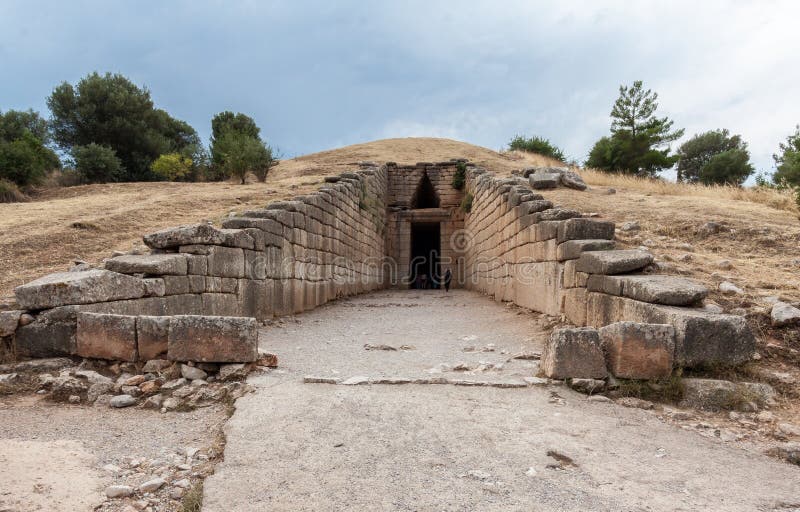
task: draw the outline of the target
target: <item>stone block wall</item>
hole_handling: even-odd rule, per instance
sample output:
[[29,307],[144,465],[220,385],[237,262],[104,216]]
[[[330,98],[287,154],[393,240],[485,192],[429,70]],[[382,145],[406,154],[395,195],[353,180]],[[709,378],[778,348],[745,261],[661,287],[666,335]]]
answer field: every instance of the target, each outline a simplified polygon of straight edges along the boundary
[[[260,320],[309,310],[336,298],[383,288],[389,283],[384,267],[388,177],[386,167],[376,166],[330,178],[317,192],[288,201],[279,201],[225,220],[220,228],[205,224],[176,227],[145,235],[144,240],[151,254],[128,254],[107,260],[103,269],[53,274],[19,287],[15,291],[20,310],[15,318],[27,318],[9,329],[17,354],[23,357],[46,357],[65,354],[92,355],[91,346],[79,343],[78,318],[81,313],[102,313],[122,316],[114,320],[124,323],[126,317],[157,317],[181,315],[252,317]],[[103,350],[97,349],[97,357],[104,357]]]
[[464,235],[469,241],[465,254],[465,287],[491,295],[497,300],[511,302],[542,313],[562,317],[574,325],[600,327],[623,321],[670,325],[675,331],[673,362],[675,366],[734,365],[750,360],[755,348],[755,337],[742,317],[712,313],[701,308],[707,291],[702,285],[689,279],[645,273],[653,261],[652,254],[638,250],[614,250],[614,223],[583,217],[580,212],[559,207],[531,189],[529,180],[519,177],[500,179],[480,169],[469,169],[466,193],[472,196],[472,206],[464,221]]

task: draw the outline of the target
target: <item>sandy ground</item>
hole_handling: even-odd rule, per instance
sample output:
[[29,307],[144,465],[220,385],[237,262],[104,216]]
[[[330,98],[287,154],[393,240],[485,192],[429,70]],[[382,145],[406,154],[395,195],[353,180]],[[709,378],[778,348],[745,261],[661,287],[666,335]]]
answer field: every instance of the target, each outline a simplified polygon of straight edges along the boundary
[[[226,426],[225,460],[205,483],[204,511],[319,510],[379,510],[696,511],[788,510],[799,507],[800,469],[765,457],[746,444],[734,446],[665,424],[657,414],[589,400],[561,386],[507,389],[445,385],[358,385],[303,384],[303,375],[348,378],[353,376],[386,377],[440,376],[511,382],[536,371],[535,362],[514,360],[500,369],[468,375],[461,372],[430,373],[439,364],[500,363],[519,351],[538,351],[544,333],[543,318],[495,303],[479,295],[460,291],[444,297],[440,291],[422,292],[379,292],[328,305],[298,317],[298,321],[265,330],[266,348],[281,354],[282,370],[249,379],[258,391],[237,401],[237,411]],[[364,344],[409,345],[407,350],[389,351],[365,350]],[[481,348],[493,342],[494,352],[464,352],[465,347]]]
[[[192,412],[163,414],[140,409],[113,409],[47,403],[34,396],[15,396],[0,398],[0,511],[17,512],[49,511],[66,512],[89,512],[105,500],[104,490],[107,485],[119,484],[134,485],[141,482],[126,481],[123,474],[113,474],[102,468],[109,464],[125,468],[129,460],[154,461],[189,447],[207,451],[215,441],[215,433],[227,417],[221,406],[201,409]],[[117,500],[120,509],[126,506],[125,500]]]

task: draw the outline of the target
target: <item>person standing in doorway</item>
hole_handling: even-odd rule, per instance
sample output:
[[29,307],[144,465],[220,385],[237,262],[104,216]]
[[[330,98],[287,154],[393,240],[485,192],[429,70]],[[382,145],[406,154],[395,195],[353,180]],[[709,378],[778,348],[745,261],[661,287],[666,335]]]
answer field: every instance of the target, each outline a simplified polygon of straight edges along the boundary
[[449,290],[452,277],[452,276],[450,268],[448,267],[445,272],[443,278],[443,282],[446,294],[450,291]]

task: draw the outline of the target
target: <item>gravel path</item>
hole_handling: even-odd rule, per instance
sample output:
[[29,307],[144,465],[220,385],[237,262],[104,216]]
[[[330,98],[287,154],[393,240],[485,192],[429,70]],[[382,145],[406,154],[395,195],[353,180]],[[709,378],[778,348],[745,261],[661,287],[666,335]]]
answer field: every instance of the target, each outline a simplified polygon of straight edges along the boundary
[[[304,375],[344,379],[359,376],[370,378],[451,378],[500,383],[517,382],[535,372],[535,360],[507,360],[515,353],[540,351],[545,332],[542,318],[496,304],[481,296],[461,291],[445,296],[437,291],[421,293],[392,291],[377,293],[334,303],[298,317],[297,322],[266,328],[261,337],[281,359],[281,369],[249,379],[258,391],[237,401],[237,411],[226,427],[225,460],[205,483],[205,512],[288,510],[464,510],[611,511],[710,510],[721,511],[786,510],[799,501],[800,469],[666,424],[653,413],[606,403],[595,403],[561,386],[508,389],[441,384],[357,385],[303,384]],[[364,344],[393,346],[399,350],[366,350]],[[470,369],[482,365],[483,371],[451,371],[460,364]]]

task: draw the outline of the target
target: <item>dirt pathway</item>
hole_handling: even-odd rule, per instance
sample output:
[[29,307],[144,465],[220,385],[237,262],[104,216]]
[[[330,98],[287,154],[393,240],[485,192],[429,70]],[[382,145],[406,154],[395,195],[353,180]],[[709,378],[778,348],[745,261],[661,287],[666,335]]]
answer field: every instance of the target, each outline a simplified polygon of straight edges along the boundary
[[[675,427],[660,420],[656,414],[606,403],[594,403],[562,386],[507,388],[426,384],[394,384],[339,385],[303,383],[306,375],[346,380],[355,376],[371,378],[445,378],[515,384],[536,372],[534,360],[508,360],[514,353],[540,351],[545,332],[538,317],[496,304],[486,298],[463,291],[444,295],[435,292],[382,292],[335,303],[298,317],[298,322],[267,328],[262,338],[281,358],[283,369],[249,379],[258,391],[238,400],[236,413],[226,426],[227,442],[224,461],[206,482],[204,512],[299,510],[483,510],[591,511],[714,510],[718,511],[789,510],[799,506],[800,469]],[[367,350],[364,345],[389,345],[399,350]],[[459,364],[480,370],[452,371]]]

